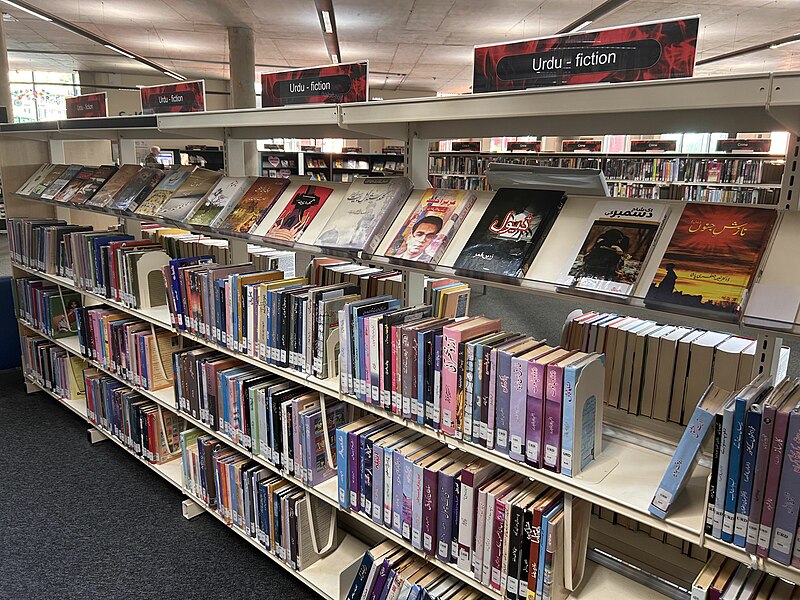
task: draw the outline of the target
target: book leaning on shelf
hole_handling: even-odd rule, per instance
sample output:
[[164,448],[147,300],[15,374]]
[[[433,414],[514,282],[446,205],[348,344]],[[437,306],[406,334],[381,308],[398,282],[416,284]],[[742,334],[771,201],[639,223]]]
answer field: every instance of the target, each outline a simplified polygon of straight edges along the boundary
[[197,429],[193,429],[180,433],[184,474],[185,491],[194,499],[220,515],[228,524],[254,540],[265,549],[296,570],[305,569],[336,548],[339,540],[335,508],[308,494],[301,487],[274,474],[268,469]]
[[63,348],[44,338],[34,335],[21,335],[20,342],[22,353],[22,365],[24,375],[46,389],[51,391],[62,399],[74,401],[86,401],[83,371],[87,364],[85,360],[71,354]]
[[799,590],[796,585],[785,580],[756,569],[752,569],[735,559],[728,558],[721,554],[714,554],[706,563],[691,585],[691,600],[713,600],[719,598],[753,598],[757,600],[762,600],[784,598],[791,598],[797,595]]
[[76,326],[76,314],[75,310],[81,306],[82,300],[80,293],[67,291],[47,281],[32,277],[15,279],[15,302],[17,317],[30,326],[46,335],[56,339],[75,335],[77,331]]

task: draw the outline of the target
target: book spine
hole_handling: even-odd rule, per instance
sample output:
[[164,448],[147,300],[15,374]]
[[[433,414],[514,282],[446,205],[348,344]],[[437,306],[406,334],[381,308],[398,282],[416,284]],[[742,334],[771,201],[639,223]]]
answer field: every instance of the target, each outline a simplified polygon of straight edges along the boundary
[[728,472],[728,480],[726,490],[723,520],[722,537],[723,541],[733,543],[739,484],[740,472],[742,457],[742,444],[744,435],[745,417],[748,409],[746,400],[736,398],[733,420]]
[[427,556],[433,556],[436,552],[435,542],[438,538],[438,531],[437,527],[438,523],[438,513],[436,501],[438,497],[438,472],[430,469],[425,469],[423,477],[423,482],[422,505],[423,510],[422,519],[422,549]]
[[510,458],[521,462],[525,460],[525,440],[527,417],[527,394],[528,364],[526,360],[514,357],[511,362],[510,400],[509,405],[509,436],[508,453]]
[[425,352],[426,344],[425,340],[431,336],[422,332],[418,332],[416,336],[416,346],[413,353],[414,363],[412,366],[416,373],[414,389],[414,396],[415,402],[412,408],[412,414],[416,416],[417,424],[424,425],[425,417],[425,394],[426,370],[426,357]]
[[473,436],[473,414],[475,402],[474,398],[475,380],[474,368],[476,351],[476,344],[472,343],[467,343],[465,350],[465,391],[464,416],[463,439],[467,442],[472,442]]
[[456,417],[458,394],[458,346],[460,340],[456,337],[457,333],[452,332],[446,326],[443,331],[442,342],[441,394],[441,420],[440,427],[443,434],[455,437],[456,433]]
[[487,429],[486,446],[489,450],[495,448],[496,433],[495,429],[496,417],[496,406],[497,388],[499,384],[498,377],[498,351],[494,348],[490,353],[490,365],[489,390],[487,408]]
[[758,445],[754,470],[754,478],[747,526],[746,543],[745,548],[750,554],[755,554],[758,546],[758,539],[768,467],[771,456],[770,451],[776,411],[776,406],[767,405],[763,407],[761,418]]
[[[564,370],[562,419],[561,436],[561,453],[560,457],[561,473],[569,477],[573,476],[573,461],[577,458],[580,463],[582,452],[574,447],[576,435],[575,428],[577,407],[575,394],[577,382],[580,375],[580,370],[568,365]],[[594,419],[589,423],[585,423],[582,433],[577,439],[582,439],[584,447],[594,448]],[[574,454],[577,449],[578,455]]]
[[512,355],[505,351],[499,351],[497,358],[497,371],[495,405],[495,449],[504,454],[508,454],[509,448],[509,420],[511,385],[511,367]]
[[401,349],[402,343],[402,331],[400,325],[391,327],[390,338],[391,336],[391,360],[392,364],[391,399],[392,413],[397,414],[402,414],[402,375],[401,371],[402,355]]
[[368,434],[360,436],[359,445],[359,501],[360,511],[366,514],[371,514],[371,494],[372,474],[371,470],[372,464],[372,448],[373,440],[369,439]]
[[403,457],[402,464],[402,497],[401,520],[401,534],[404,539],[411,540],[412,515],[413,507],[414,489],[413,485],[414,481],[413,473],[414,469],[414,463],[407,457]]
[[507,504],[503,500],[496,500],[492,534],[491,565],[490,585],[492,589],[499,592],[501,588],[501,568],[503,557],[503,534],[505,526]]
[[722,429],[722,414],[716,413],[714,420],[714,435],[712,455],[712,468],[710,476],[707,511],[704,530],[706,534],[711,535],[713,531],[713,521],[715,508],[716,490],[716,486],[720,456],[720,452]]
[[390,529],[392,528],[393,481],[393,450],[390,448],[385,448],[383,455],[383,486],[382,521],[384,526]]
[[759,443],[761,420],[761,412],[753,409],[747,411],[743,441],[743,457],[740,480],[739,491],[734,529],[734,544],[740,547],[746,547],[748,523],[752,496],[753,483],[755,475],[754,471],[756,462]]
[[438,480],[438,493],[437,534],[436,557],[445,562],[450,562],[451,556],[451,546],[454,503],[454,495],[455,478],[451,475],[444,473],[439,473]]
[[472,407],[472,444],[481,445],[481,413],[483,401],[482,391],[483,387],[483,345],[476,344],[473,362]]
[[487,447],[489,436],[489,424],[490,396],[493,392],[494,382],[491,377],[492,375],[492,350],[489,346],[483,348],[482,354],[481,379],[480,426],[480,436],[479,442],[481,446]]
[[761,518],[759,528],[758,543],[756,554],[762,557],[767,557],[773,533],[772,529],[778,497],[779,486],[788,426],[788,414],[784,412],[776,412],[773,429],[773,437],[770,452],[770,458],[767,470],[767,476]]
[[411,354],[411,333],[405,328],[401,328],[400,340],[401,350],[400,358],[401,364],[401,396],[402,400],[401,409],[401,415],[407,419],[411,419],[411,413],[412,375],[411,371],[412,367]]
[[442,364],[442,351],[443,335],[437,333],[434,337],[434,353],[433,376],[433,409],[432,418],[433,422],[432,426],[435,431],[439,431],[441,427],[441,386]]
[[384,448],[379,444],[373,445],[373,475],[372,498],[372,520],[376,523],[381,524],[383,519],[384,491]]
[[423,546],[422,538],[424,490],[424,482],[425,470],[420,463],[413,466],[412,480],[413,490],[412,518],[411,537],[412,546],[417,549],[422,550]]
[[360,489],[359,466],[359,438],[358,433],[348,432],[348,461],[349,479],[348,486],[350,498],[350,509],[357,512],[360,510],[359,493]]
[[785,565],[789,565],[792,561],[792,554],[798,522],[798,514],[800,506],[800,413],[794,410],[790,413],[785,445],[784,458],[781,471],[779,488],[772,531],[772,538],[768,554],[769,558]]
[[551,363],[546,370],[545,407],[544,438],[544,456],[543,460],[544,468],[558,472],[560,468],[560,450],[563,391],[563,382],[564,368]]
[[523,530],[524,511],[520,506],[512,505],[509,525],[510,529],[509,546],[507,549],[508,563],[508,569],[506,575],[506,580],[505,595],[508,600],[516,600],[519,589],[522,539],[524,535]]
[[399,452],[394,452],[392,459],[392,528],[398,535],[402,535],[403,525],[403,495],[404,488],[403,481],[403,466],[406,458]]

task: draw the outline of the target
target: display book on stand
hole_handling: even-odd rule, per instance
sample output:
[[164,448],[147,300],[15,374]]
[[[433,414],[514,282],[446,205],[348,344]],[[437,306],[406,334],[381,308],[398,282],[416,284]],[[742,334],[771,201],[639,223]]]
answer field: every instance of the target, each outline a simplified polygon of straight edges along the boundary
[[[738,315],[739,307],[737,304],[731,311],[731,306],[726,306],[724,311],[722,312],[731,312]],[[602,284],[604,285],[610,285],[607,283],[613,279],[613,278],[614,277],[603,280],[597,276],[597,272],[595,272],[594,275],[594,279],[598,280],[599,281],[603,281],[607,282]],[[586,275],[592,274],[588,272],[592,270],[590,269],[586,269],[585,266],[583,270],[581,273],[585,279],[592,279]],[[767,230],[767,238],[769,234],[769,231],[771,228],[772,223],[768,223],[766,227],[762,228]],[[630,281],[630,273],[631,269],[627,267],[631,266],[627,264],[628,258],[626,258],[626,264],[622,266],[625,266],[629,273],[628,277]],[[416,206],[418,201],[413,199],[413,195],[412,197],[412,201],[411,202],[414,206],[410,207],[413,209]],[[641,270],[641,262],[643,261],[638,261],[640,262],[639,267],[638,269],[634,269],[633,271],[635,275],[638,274],[637,271]],[[402,237],[404,241],[401,241],[399,245],[400,245],[401,248],[403,244],[408,236],[404,237],[403,236],[399,236],[397,237]],[[409,256],[404,256],[406,257],[398,257],[399,260],[410,260]],[[722,234],[720,233],[727,231],[723,228],[722,228],[715,234],[717,235]],[[431,261],[429,262],[434,262],[436,258],[435,256],[430,256],[429,260]],[[644,215],[639,215],[637,216],[644,217],[648,212],[647,210],[643,210]],[[421,218],[413,222],[412,226],[409,228],[413,230],[413,224],[416,224]],[[633,217],[638,215],[629,214],[627,215],[623,215],[621,216]],[[609,214],[611,215],[607,215],[607,216],[616,217],[621,215],[615,214]],[[605,212],[609,213],[613,213],[616,211],[614,210],[607,210]],[[714,229],[710,231],[709,235],[715,235]],[[616,285],[620,283],[621,282],[611,282],[618,287],[620,286]],[[627,207],[629,211],[631,206],[629,203]],[[641,211],[635,210],[631,212],[637,213]],[[595,223],[593,222],[589,224],[591,230],[591,226]],[[702,304],[701,306],[701,310],[704,308],[712,308],[710,307],[702,307]],[[764,251],[763,250],[763,248],[762,247],[761,250],[756,249],[760,252]],[[646,255],[646,259],[650,260],[650,257]],[[649,211],[654,214],[658,211]],[[403,254],[407,252],[405,251],[401,252],[399,254]],[[764,236],[763,233],[762,231],[761,238],[765,237]],[[657,283],[654,287],[657,289],[658,285]],[[428,204],[424,203],[423,202],[424,206],[428,206]],[[688,208],[683,210],[685,211],[689,210]],[[524,218],[520,220],[522,221],[526,220]],[[769,219],[761,219],[764,220],[769,221]],[[614,290],[615,293],[618,293],[618,291]],[[402,214],[398,218],[402,218]],[[516,230],[512,229],[512,231],[516,232]],[[641,237],[645,238],[648,236],[643,236]],[[591,249],[587,253],[591,253]],[[759,255],[757,251],[757,254],[760,258],[760,253]],[[661,302],[665,299],[661,298]],[[435,193],[430,194],[435,196]],[[515,216],[512,213],[511,217]],[[652,220],[652,213],[650,216]],[[673,292],[675,286],[673,285]],[[758,210],[756,209],[749,209],[752,210]],[[691,211],[689,211],[689,214],[691,214]],[[448,204],[453,204],[449,202]],[[696,231],[692,233],[697,233]],[[573,275],[573,280],[574,278],[574,273]],[[626,211],[622,211],[623,213]],[[731,233],[733,232],[729,232],[727,233]],[[400,231],[397,232],[400,233]],[[741,233],[741,231],[738,232]],[[406,245],[408,245],[407,242]],[[644,253],[647,254],[647,252]],[[645,229],[647,228],[642,228]],[[584,263],[586,262],[585,260]],[[632,261],[635,262],[637,261]],[[674,266],[673,269],[674,271]]]

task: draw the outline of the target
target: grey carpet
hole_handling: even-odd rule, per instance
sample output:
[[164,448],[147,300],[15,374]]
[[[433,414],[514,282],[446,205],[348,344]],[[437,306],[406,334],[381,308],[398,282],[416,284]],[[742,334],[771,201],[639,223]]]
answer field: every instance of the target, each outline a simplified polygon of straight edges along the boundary
[[179,598],[184,600],[204,598],[250,598],[286,600],[315,597],[313,592],[207,513],[189,522],[181,516],[181,493],[113,443],[105,442],[91,446],[86,437],[87,424],[43,392],[26,396],[20,371],[0,371],[0,599],[98,599]]

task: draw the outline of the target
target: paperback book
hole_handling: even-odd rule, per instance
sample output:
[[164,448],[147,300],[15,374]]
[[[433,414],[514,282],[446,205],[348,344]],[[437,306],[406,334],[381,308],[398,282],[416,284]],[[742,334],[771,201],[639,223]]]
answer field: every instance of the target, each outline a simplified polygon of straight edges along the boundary
[[157,211],[157,216],[182,222],[196,205],[197,206],[204,197],[213,187],[222,176],[220,172],[199,168],[192,172],[189,176],[165,204]]
[[413,185],[407,177],[366,177],[356,179],[349,188],[346,196],[326,224],[323,231],[314,244],[326,247],[360,250],[373,252],[413,189]]
[[53,199],[56,201],[65,203],[70,202],[73,197],[82,186],[84,184],[90,180],[97,168],[98,167],[82,167],[74,177]]
[[740,206],[687,203],[645,299],[646,305],[668,307],[701,315],[735,319],[759,266],[777,216],[775,210]]
[[311,223],[333,191],[331,188],[313,185],[302,185],[295,193],[265,236],[269,238],[293,242],[298,239]]
[[259,177],[244,194],[235,208],[227,217],[220,221],[218,227],[223,230],[241,233],[247,233],[258,226],[290,183],[289,179],[264,177]]
[[527,271],[565,201],[563,191],[516,188],[501,188],[494,196],[454,265],[457,271],[482,273],[521,278]]
[[669,206],[657,203],[645,203],[633,205],[629,202],[598,202],[589,219],[588,230],[566,274],[560,277],[560,283],[573,287],[624,296],[628,296],[632,293],[641,274],[643,266],[648,257],[669,210]]
[[396,235],[387,252],[387,256],[394,258],[426,263],[437,264],[476,199],[474,192],[466,190],[431,189],[424,192],[418,204]]
[[133,164],[123,164],[116,172],[86,203],[88,206],[101,207],[107,207],[114,201],[117,196],[128,184],[132,179],[143,167]]
[[88,202],[113,176],[118,170],[116,166],[112,165],[104,165],[94,170],[87,180],[82,182],[74,193],[67,201],[71,204],[81,205]]
[[138,215],[155,216],[161,207],[168,202],[173,195],[180,187],[193,171],[195,167],[191,166],[183,166],[174,168],[166,174],[150,195],[141,204],[136,210]]
[[116,210],[133,212],[137,209],[139,205],[153,190],[165,176],[165,171],[156,168],[144,167],[133,176],[128,183],[114,198],[109,207]]
[[256,177],[223,177],[199,205],[189,214],[188,223],[196,225],[215,226],[226,218],[235,208],[238,202],[255,181]]

